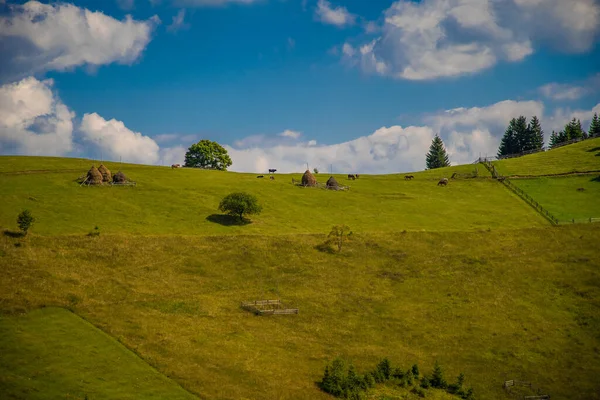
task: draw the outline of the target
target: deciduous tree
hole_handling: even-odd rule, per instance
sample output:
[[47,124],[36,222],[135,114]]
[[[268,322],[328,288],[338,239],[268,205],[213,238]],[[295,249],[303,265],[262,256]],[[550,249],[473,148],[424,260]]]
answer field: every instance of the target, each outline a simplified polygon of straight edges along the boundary
[[204,139],[191,146],[186,153],[185,158],[185,166],[189,167],[211,169],[221,170],[225,171],[228,167],[232,165],[232,161],[228,154],[226,149],[216,142]]

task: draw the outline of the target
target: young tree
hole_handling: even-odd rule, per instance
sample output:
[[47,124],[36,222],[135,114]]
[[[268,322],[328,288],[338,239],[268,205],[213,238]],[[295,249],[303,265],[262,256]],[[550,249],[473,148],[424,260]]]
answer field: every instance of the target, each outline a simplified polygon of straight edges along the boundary
[[589,137],[599,137],[600,135],[600,120],[598,117],[597,113],[594,113],[588,132]]
[[541,150],[543,146],[544,140],[543,131],[539,120],[537,116],[533,116],[528,126],[529,140],[528,139],[529,144],[527,150]]
[[232,165],[232,161],[227,152],[228,151],[216,142],[204,139],[191,146],[186,153],[185,158],[185,166],[189,167],[211,169],[221,170],[226,171],[228,167]]
[[340,253],[344,243],[352,234],[349,227],[345,225],[337,225],[333,226],[328,236],[328,243],[335,244],[338,249]]
[[35,221],[35,219],[31,214],[29,210],[25,209],[18,215],[17,219],[17,223],[20,229],[23,233],[25,235],[27,235],[28,230]]
[[558,133],[553,130],[549,140],[549,148],[553,148],[560,143],[560,133]]
[[567,141],[577,139],[582,139],[584,136],[584,132],[582,128],[580,120],[573,118],[569,123],[565,125],[564,132],[564,141]]
[[450,162],[443,143],[442,139],[436,134],[431,144],[429,151],[426,155],[426,165],[427,169],[432,169],[450,166]]
[[259,205],[256,197],[247,193],[239,192],[228,194],[224,199],[222,199],[219,205],[219,210],[228,213],[229,215],[238,216],[241,222],[244,220],[244,215],[253,214],[259,214],[262,210],[262,206]]
[[432,375],[430,379],[430,383],[432,387],[437,388],[445,388],[447,387],[447,383],[444,377],[443,371],[441,367],[438,362],[439,361],[436,361]]

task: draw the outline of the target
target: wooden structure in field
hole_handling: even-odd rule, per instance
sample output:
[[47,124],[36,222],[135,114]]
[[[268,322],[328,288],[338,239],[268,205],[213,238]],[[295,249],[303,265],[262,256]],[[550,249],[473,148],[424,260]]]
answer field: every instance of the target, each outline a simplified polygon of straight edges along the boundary
[[241,305],[242,309],[249,311],[257,315],[273,315],[294,314],[298,314],[299,310],[297,309],[285,308],[280,300],[257,300],[250,302],[242,302]]

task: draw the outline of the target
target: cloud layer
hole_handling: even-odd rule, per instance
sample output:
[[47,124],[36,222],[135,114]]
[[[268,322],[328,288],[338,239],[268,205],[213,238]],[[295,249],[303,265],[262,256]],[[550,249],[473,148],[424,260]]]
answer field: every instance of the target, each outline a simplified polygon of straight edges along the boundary
[[385,11],[385,22],[380,36],[370,42],[351,47],[344,54],[346,60],[359,66],[367,72],[402,79],[419,80],[458,76],[477,72],[491,67],[500,61],[509,62],[519,61],[532,54],[536,46],[548,46],[565,52],[578,53],[588,51],[597,40],[600,28],[600,5],[594,0],[508,0],[504,1],[484,0],[424,0],[419,3],[407,0],[399,0]]
[[318,0],[317,6],[315,10],[315,17],[323,23],[337,26],[342,27],[355,24],[356,16],[350,13],[345,7],[339,6],[335,7],[327,0]]
[[0,48],[3,48],[3,61],[0,65],[0,80],[18,79],[32,74],[49,70],[65,70],[80,66],[95,67],[115,62],[128,65],[138,59],[150,40],[152,32],[160,20],[155,16],[146,21],[135,21],[128,15],[122,22],[100,12],[94,12],[66,3],[58,3],[50,6],[33,0],[21,5],[10,5],[8,15],[0,16]]

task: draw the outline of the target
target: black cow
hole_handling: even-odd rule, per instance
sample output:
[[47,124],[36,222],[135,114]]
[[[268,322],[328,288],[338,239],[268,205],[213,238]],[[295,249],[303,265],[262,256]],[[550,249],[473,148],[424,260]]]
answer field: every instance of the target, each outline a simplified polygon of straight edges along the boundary
[[264,176],[263,175],[259,175],[259,176],[256,177],[258,178],[264,178]]
[[269,169],[269,171],[268,169],[269,173],[274,173],[278,170],[274,169]]
[[355,180],[356,176],[352,174],[348,174],[348,179],[350,179]]

